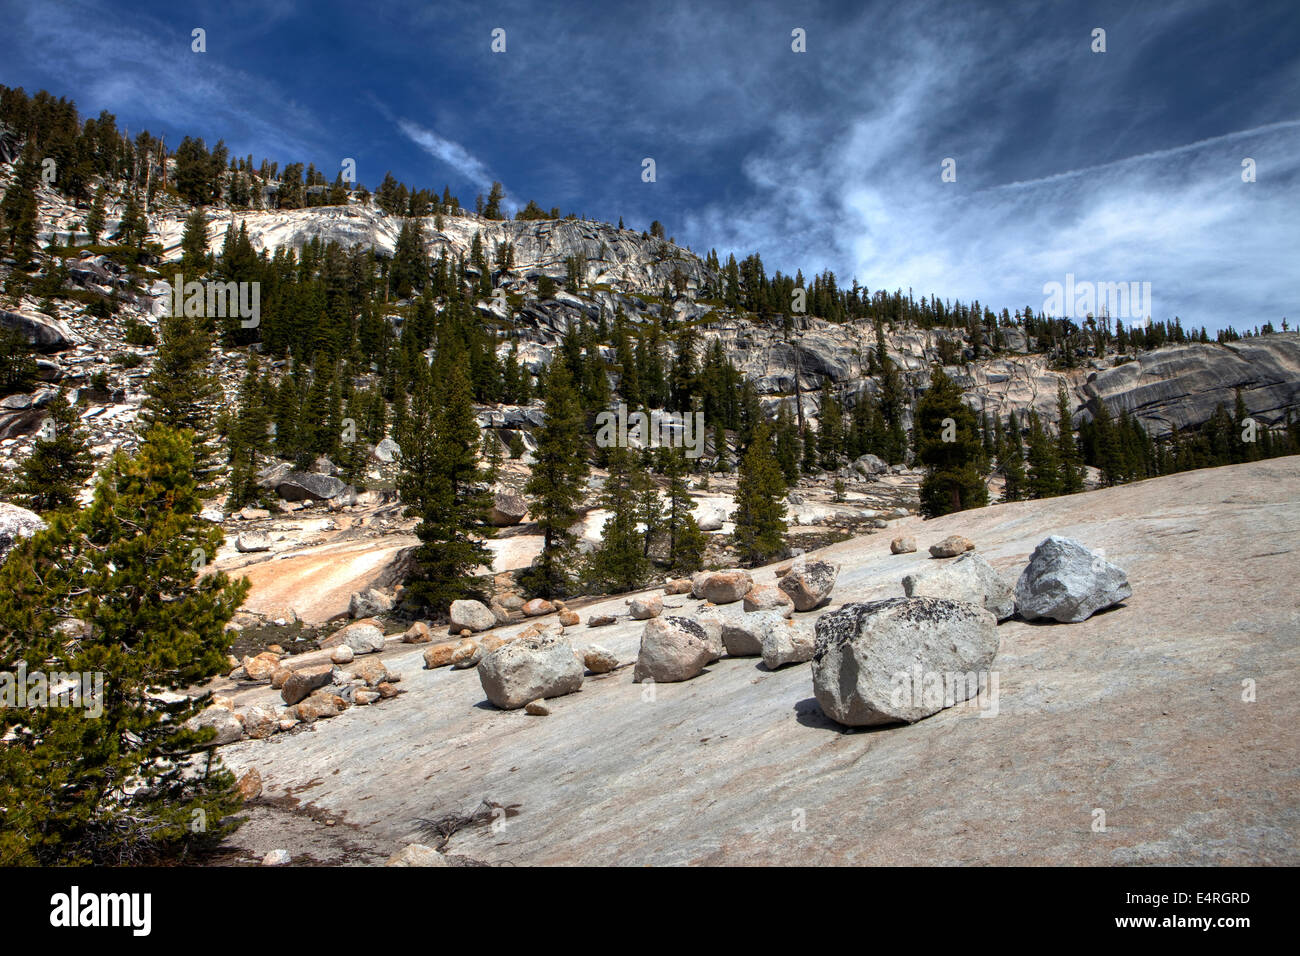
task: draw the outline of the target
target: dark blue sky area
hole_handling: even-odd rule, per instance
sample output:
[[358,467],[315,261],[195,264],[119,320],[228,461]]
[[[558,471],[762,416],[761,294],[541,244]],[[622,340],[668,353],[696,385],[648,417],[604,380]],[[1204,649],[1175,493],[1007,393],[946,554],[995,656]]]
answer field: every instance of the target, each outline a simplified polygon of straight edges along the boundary
[[[1300,3],[1245,4],[885,3],[806,4],[580,3],[549,9],[538,3],[0,3],[8,29],[0,41],[0,82],[72,96],[85,116],[106,108],[132,130],[225,139],[234,154],[314,163],[331,177],[344,157],[356,158],[360,180],[373,187],[388,169],[412,186],[450,187],[466,203],[500,179],[511,197],[643,228],[654,218],[694,250],[761,254],[770,270],[834,270],[840,280],[983,301],[996,307],[1041,306],[1043,284],[1066,279],[1152,282],[1155,317],[1214,327],[1296,319],[1300,138]],[[207,53],[190,52],[194,27],[207,30]],[[644,157],[657,161],[657,183],[640,181]],[[491,52],[492,30],[506,29],[506,53]],[[794,28],[806,30],[807,53],[790,50]],[[1257,182],[1241,182],[1244,158],[1256,160]],[[1093,29],[1106,30],[1106,53],[1091,51]],[[956,160],[956,182],[939,178],[944,159]]]

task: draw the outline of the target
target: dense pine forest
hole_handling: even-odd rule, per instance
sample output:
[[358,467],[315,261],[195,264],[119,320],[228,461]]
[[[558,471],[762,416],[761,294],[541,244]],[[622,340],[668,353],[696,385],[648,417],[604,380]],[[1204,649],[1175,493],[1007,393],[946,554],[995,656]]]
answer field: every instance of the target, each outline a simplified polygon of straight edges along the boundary
[[[235,318],[168,316],[160,320],[145,420],[191,434],[201,487],[235,509],[264,497],[257,474],[276,458],[303,468],[322,455],[337,463],[344,479],[363,487],[364,448],[392,435],[406,464],[399,490],[424,540],[415,592],[435,608],[474,588],[465,575],[483,559],[485,479],[522,450],[478,434],[474,405],[544,402],[547,413],[527,491],[538,500],[547,548],[527,583],[536,595],[632,588],[652,571],[652,544],[667,541],[666,567],[689,571],[702,560],[699,533],[683,505],[688,478],[703,485],[709,473],[736,473],[742,505],[736,538],[748,560],[760,561],[782,550],[782,497],[802,479],[829,474],[864,455],[926,467],[921,510],[931,516],[988,503],[988,476],[1000,476],[1004,502],[1082,491],[1086,466],[1095,467],[1104,485],[1297,451],[1300,422],[1241,441],[1247,418],[1241,399],[1196,431],[1155,439],[1125,411],[1115,418],[1103,404],[1079,422],[1062,385],[1055,420],[982,417],[963,402],[961,391],[941,369],[1006,352],[1012,335],[1064,372],[1093,356],[1128,356],[1167,345],[1211,341],[1205,329],[1185,330],[1178,318],[1128,328],[1101,315],[1077,322],[1025,307],[1016,310],[841,284],[833,273],[769,275],[759,256],[704,256],[708,282],[693,295],[717,316],[742,315],[797,342],[803,316],[875,328],[865,367],[874,387],[849,397],[821,383],[815,424],[787,401],[771,416],[717,339],[705,346],[698,324],[677,321],[670,306],[681,288],[644,295],[646,313],[630,317],[621,307],[571,322],[548,369],[523,365],[511,322],[476,307],[499,294],[516,310],[528,296],[500,288],[515,266],[509,243],[490,248],[477,236],[467,257],[429,256],[425,231],[429,217],[505,218],[500,183],[468,209],[449,191],[407,185],[387,174],[375,190],[323,174],[314,164],[230,156],[226,145],[188,136],[173,147],[145,130],[131,137],[108,112],[84,121],[67,99],[0,86],[0,125],[14,168],[0,208],[0,240],[13,265],[4,284],[5,299],[79,297],[92,314],[114,315],[166,271],[146,217],[167,213],[186,217],[179,268],[188,278],[259,285],[262,316],[254,329]],[[319,241],[258,253],[233,215],[219,250],[209,253],[206,213],[372,203],[401,224],[393,254]],[[710,430],[709,454],[695,461],[661,449],[615,454],[593,443],[595,417],[613,404],[680,413],[702,412]],[[72,427],[41,444],[12,484],[11,496],[46,511],[70,505],[89,465]],[[592,465],[610,471],[603,501],[616,517],[607,546],[580,574],[572,572],[570,527]],[[886,332],[953,329],[941,339],[928,390],[911,393],[889,353]],[[57,171],[50,187],[85,211],[76,233],[38,248],[38,184],[49,160]],[[110,296],[69,289],[62,258],[90,250],[125,268],[127,281]],[[210,366],[214,347],[246,353],[242,382],[231,404],[220,394]],[[11,339],[0,372],[6,395],[31,387],[33,360]],[[574,260],[562,285],[569,294],[589,294],[584,262]],[[515,214],[520,221],[561,217],[531,201]],[[562,283],[543,275],[534,284],[533,299],[556,296]],[[154,332],[137,323],[127,332],[152,345]],[[644,236],[672,244],[657,220]],[[1219,343],[1242,337],[1230,327],[1215,336]]]

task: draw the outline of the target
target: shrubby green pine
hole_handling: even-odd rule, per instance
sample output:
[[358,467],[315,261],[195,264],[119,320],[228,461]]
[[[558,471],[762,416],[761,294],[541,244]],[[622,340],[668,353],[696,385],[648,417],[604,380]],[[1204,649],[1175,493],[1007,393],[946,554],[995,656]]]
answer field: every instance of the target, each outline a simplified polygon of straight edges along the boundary
[[[249,585],[217,573],[200,576],[197,569],[214,557],[223,539],[219,528],[196,517],[202,503],[193,475],[195,464],[186,435],[156,426],[134,458],[119,452],[104,470],[88,509],[53,515],[47,529],[19,543],[0,568],[0,668],[13,672],[22,661],[29,672],[103,674],[102,716],[88,717],[83,707],[0,708],[0,723],[11,737],[0,750],[0,807],[5,807],[5,825],[0,831],[0,865],[149,863],[213,846],[237,825],[234,777],[202,748],[212,731],[193,732],[182,725],[204,705],[187,697],[175,702],[160,695],[183,691],[225,671],[232,635],[224,628],[243,600]],[[75,639],[55,626],[70,617],[84,623],[89,634]]]

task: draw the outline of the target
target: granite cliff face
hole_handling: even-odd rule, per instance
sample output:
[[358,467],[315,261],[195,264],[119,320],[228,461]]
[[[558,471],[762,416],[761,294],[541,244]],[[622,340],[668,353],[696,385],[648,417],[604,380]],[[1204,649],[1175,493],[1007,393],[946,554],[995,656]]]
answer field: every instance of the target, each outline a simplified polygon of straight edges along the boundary
[[1079,391],[1089,406],[1086,414],[1091,415],[1102,401],[1113,415],[1123,410],[1143,421],[1150,433],[1157,436],[1205,422],[1220,403],[1230,412],[1234,408],[1236,389],[1240,389],[1249,414],[1264,424],[1276,425],[1285,421],[1287,410],[1300,406],[1300,333],[1291,332],[1257,337],[1223,345],[1199,344],[1167,348],[1139,355],[1136,360],[1091,375]]
[[[642,237],[641,233],[590,220],[491,220],[472,214],[441,217],[442,229],[437,228],[437,217],[424,217],[421,221],[429,253],[435,260],[444,250],[450,258],[468,257],[475,234],[479,234],[489,256],[500,242],[514,244],[514,279],[565,278],[567,257],[582,255],[587,259],[587,282],[658,294],[679,275],[686,289],[701,289],[711,273],[697,256],[665,240]],[[403,220],[383,213],[371,204],[259,212],[214,213],[208,225],[209,249],[218,253],[229,223],[246,225],[254,249],[300,248],[313,239],[373,249],[384,255],[392,255]],[[170,217],[157,225],[166,258],[178,257],[184,219]]]
[[[468,258],[476,233],[491,256],[500,241],[514,246],[514,270],[498,280],[509,298],[479,301],[477,308],[498,327],[514,332],[500,354],[516,345],[522,365],[540,373],[574,321],[611,319],[620,308],[634,324],[671,318],[675,327],[694,326],[704,348],[716,342],[751,383],[769,414],[801,392],[805,419],[816,422],[823,382],[849,407],[879,387],[866,373],[876,334],[870,321],[834,323],[810,316],[795,315],[788,333],[777,323],[726,310],[715,298],[722,281],[697,255],[672,243],[588,220],[497,221],[470,214],[423,219],[429,254]],[[1125,409],[1156,435],[1204,423],[1220,403],[1231,410],[1239,388],[1250,414],[1267,426],[1284,422],[1287,409],[1300,407],[1300,333],[1282,333],[1222,345],[1197,344],[1162,348],[1115,366],[1115,356],[1081,358],[1079,368],[1052,369],[1046,356],[1028,351],[1025,334],[1018,328],[999,329],[1000,352],[975,358],[959,330],[887,328],[885,346],[913,400],[929,385],[932,365],[955,348],[962,361],[945,367],[974,409],[1002,418],[1036,409],[1046,421],[1055,422],[1057,386],[1063,380],[1071,396],[1076,423],[1092,416],[1102,401],[1114,415]],[[0,324],[40,350],[40,380],[82,390],[103,371],[123,385],[102,396],[84,392],[90,424],[112,426],[93,443],[106,448],[124,442],[154,350],[135,347],[142,364],[122,370],[110,362],[124,347],[124,322],[137,320],[153,328],[167,286],[157,281],[144,296],[118,290],[124,308],[108,320],[91,316],[78,302],[59,299],[47,315],[33,296],[0,313]],[[244,224],[256,250],[298,248],[315,239],[392,253],[402,221],[370,205],[354,204],[293,210],[210,213],[209,249],[219,251],[228,226]],[[40,395],[11,397],[0,415],[0,466],[22,457],[39,420]],[[40,189],[41,242],[76,236],[83,213],[51,190]],[[163,246],[158,272],[165,277],[179,260],[185,211],[164,205],[150,219],[150,238]],[[122,282],[119,267],[101,255],[63,261],[73,284],[106,295]],[[571,256],[585,259],[585,283],[580,295],[561,290],[542,300],[535,287],[543,275],[562,282]],[[217,369],[229,394],[234,392],[245,359],[239,351],[222,354]],[[123,209],[111,206],[106,233],[113,234]],[[669,300],[663,298],[666,287],[683,291]],[[604,345],[605,356],[613,363],[613,347]],[[390,321],[401,322],[399,302]]]

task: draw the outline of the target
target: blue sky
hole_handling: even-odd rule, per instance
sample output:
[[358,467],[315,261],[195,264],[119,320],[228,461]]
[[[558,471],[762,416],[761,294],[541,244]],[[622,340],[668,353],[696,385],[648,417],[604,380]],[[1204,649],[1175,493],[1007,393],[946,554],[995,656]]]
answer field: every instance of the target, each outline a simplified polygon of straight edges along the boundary
[[[500,179],[511,197],[644,229],[657,218],[677,241],[698,251],[760,253],[769,270],[835,271],[841,281],[1040,309],[1048,281],[1151,282],[1155,316],[1213,329],[1300,318],[1300,3],[736,3],[326,3],[1,2],[0,82],[71,96],[86,116],[107,108],[130,130],[225,139],[234,154],[315,163],[332,177],[343,157],[356,158],[359,179],[374,188],[388,169],[409,184],[451,188],[466,203]],[[194,27],[207,31],[207,53],[190,52]],[[656,160],[657,182],[641,182],[643,158]],[[506,29],[506,53],[491,52],[492,30]],[[806,30],[807,53],[791,51],[794,28]],[[1093,29],[1106,30],[1106,53],[1091,52]],[[1243,183],[1241,162],[1255,159],[1257,182]],[[941,182],[941,163],[956,160],[956,182]]]

